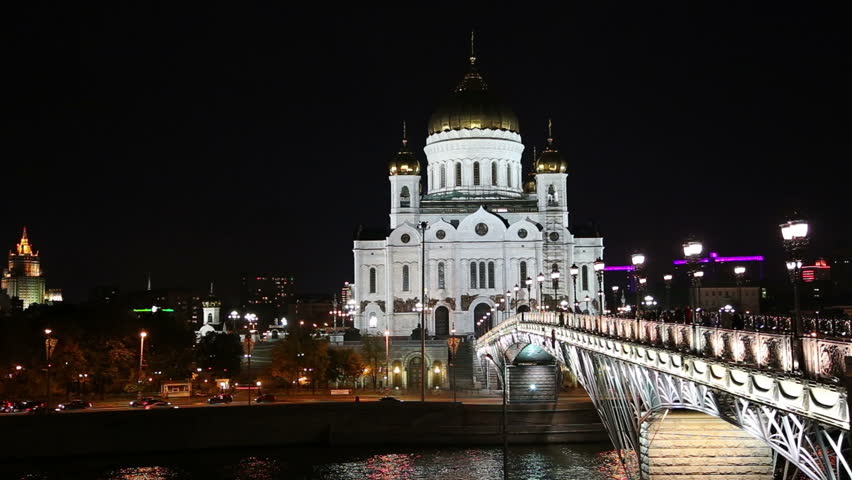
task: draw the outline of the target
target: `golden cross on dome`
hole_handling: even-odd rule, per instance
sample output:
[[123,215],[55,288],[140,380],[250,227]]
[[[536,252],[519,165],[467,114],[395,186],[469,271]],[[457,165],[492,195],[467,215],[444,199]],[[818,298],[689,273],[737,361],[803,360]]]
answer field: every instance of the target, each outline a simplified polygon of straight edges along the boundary
[[475,51],[475,34],[474,30],[471,30],[470,39],[470,57],[469,57],[471,66],[472,65],[474,65],[476,60]]
[[403,137],[402,139],[403,145],[407,145],[407,132],[406,121],[403,121]]

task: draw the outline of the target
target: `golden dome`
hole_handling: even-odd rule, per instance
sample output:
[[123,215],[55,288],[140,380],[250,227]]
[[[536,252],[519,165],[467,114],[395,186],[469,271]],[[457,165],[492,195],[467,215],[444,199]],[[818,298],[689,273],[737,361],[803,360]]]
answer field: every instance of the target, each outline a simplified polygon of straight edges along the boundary
[[536,181],[534,178],[532,178],[524,184],[524,192],[527,193],[536,193],[537,186]]
[[536,173],[567,173],[567,162],[555,146],[551,130],[552,124],[548,120],[548,143],[542,153],[536,161],[535,167]]
[[446,131],[472,129],[476,128],[481,129],[508,130],[514,132],[520,132],[518,119],[514,112],[490,93],[486,83],[475,67],[475,56],[471,55],[470,60],[470,69],[450,96],[438,108],[432,115],[429,122],[429,135]]
[[412,151],[408,147],[406,138],[403,138],[402,145],[400,149],[393,159],[389,162],[388,166],[390,175],[420,175],[420,166],[419,162]]

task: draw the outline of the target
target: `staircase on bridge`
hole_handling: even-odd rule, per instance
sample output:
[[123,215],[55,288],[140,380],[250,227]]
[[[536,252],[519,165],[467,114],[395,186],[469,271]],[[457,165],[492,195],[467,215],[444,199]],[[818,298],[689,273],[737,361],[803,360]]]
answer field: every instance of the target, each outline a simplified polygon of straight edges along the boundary
[[714,417],[702,413],[673,411],[660,421],[644,424],[640,436],[643,478],[651,480],[670,479],[684,480],[721,478],[739,480],[769,480],[773,478],[773,454],[765,443],[733,425]]
[[472,341],[465,339],[459,344],[453,364],[455,371],[454,375],[455,379],[455,388],[458,390],[475,390],[481,388],[485,383],[484,374],[478,361],[472,345]]

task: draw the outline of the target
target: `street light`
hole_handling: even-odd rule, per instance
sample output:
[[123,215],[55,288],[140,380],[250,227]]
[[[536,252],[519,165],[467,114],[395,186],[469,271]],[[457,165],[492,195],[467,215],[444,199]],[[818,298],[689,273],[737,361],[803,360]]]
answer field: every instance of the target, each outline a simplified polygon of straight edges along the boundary
[[542,304],[542,286],[544,279],[545,281],[545,275],[544,277],[543,273],[539,273],[537,277],[538,285],[538,308],[540,312],[543,311]]
[[533,280],[529,277],[528,276],[525,280],[525,284],[528,291],[528,303],[531,303],[531,286],[533,282]]
[[236,332],[236,321],[240,318],[240,314],[236,311],[232,311],[228,316],[229,319],[232,320],[232,332]]
[[605,266],[604,262],[600,257],[593,263],[593,268],[597,276],[598,284],[598,294],[600,298],[599,311],[599,319],[605,307],[604,295],[603,286],[603,277]]
[[631,262],[634,267],[633,274],[635,293],[635,298],[636,310],[635,315],[638,319],[640,308],[640,301],[641,289],[640,285],[641,281],[640,275],[645,265],[646,258],[644,254],[638,252],[631,254]]
[[620,288],[619,286],[615,285],[614,284],[611,288],[613,293],[613,304],[617,304],[619,308],[622,307],[621,303],[618,298],[618,292]]
[[421,234],[421,260],[420,264],[421,278],[421,300],[423,304],[420,315],[421,319],[421,333],[420,338],[421,356],[421,402],[425,402],[427,375],[427,369],[425,355],[426,321],[426,307],[428,303],[426,297],[425,274],[425,248],[426,240],[425,231],[428,227],[428,224],[425,220],[417,224]]
[[144,341],[147,336],[147,332],[143,330],[139,333],[140,339],[140,356],[137,381],[139,383],[139,387],[137,395],[140,399],[142,392],[142,387],[143,375],[144,347]]
[[50,413],[50,396],[51,392],[50,385],[50,368],[51,366],[50,359],[55,341],[51,336],[53,332],[49,327],[43,331],[47,337],[45,341],[46,365],[46,411]]
[[738,307],[740,310],[744,310],[742,303],[742,294],[741,289],[743,281],[744,276],[746,272],[746,268],[743,266],[736,266],[734,269],[734,274],[735,274],[738,293]]
[[809,224],[803,219],[794,218],[780,225],[783,242],[787,255],[787,267],[794,294],[794,310],[793,325],[794,329],[793,342],[793,347],[795,354],[795,360],[794,369],[799,370],[804,369],[804,359],[801,341],[803,334],[803,327],[801,318],[799,292],[798,286],[801,278],[802,255],[809,242],[808,236]]
[[[696,240],[689,240],[682,245],[684,256],[689,266],[689,273],[691,276],[691,292],[690,290],[691,307],[693,314],[693,323],[697,323],[697,314],[696,310],[698,301],[695,297],[704,273],[697,271],[697,264],[700,260],[700,256],[703,251],[703,244]],[[696,274],[701,273],[701,275]]]
[[569,272],[572,279],[573,291],[573,303],[574,311],[576,312],[579,302],[577,296],[576,280],[579,273],[579,269],[576,264],[571,264],[573,265],[569,268]]
[[385,339],[386,353],[386,365],[385,372],[386,376],[385,381],[385,388],[388,388],[388,383],[389,385],[391,379],[389,371],[389,339],[390,333],[387,328],[384,332]]
[[673,275],[669,274],[665,274],[663,277],[665,284],[666,295],[665,306],[666,309],[669,310],[671,309],[671,288],[673,277]]
[[552,270],[551,275],[552,285],[554,292],[553,300],[555,301],[558,297],[559,279],[561,274],[558,268],[558,265],[554,264]]

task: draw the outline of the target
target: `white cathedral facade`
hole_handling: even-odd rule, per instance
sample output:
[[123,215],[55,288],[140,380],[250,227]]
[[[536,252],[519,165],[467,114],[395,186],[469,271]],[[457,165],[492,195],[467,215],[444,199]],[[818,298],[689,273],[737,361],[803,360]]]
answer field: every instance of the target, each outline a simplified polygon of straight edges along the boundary
[[[420,324],[421,276],[425,276],[426,335],[480,335],[515,312],[573,304],[596,313],[599,309],[599,284],[592,265],[603,253],[603,239],[598,236],[580,238],[572,234],[567,203],[567,164],[551,138],[535,162],[535,181],[524,182],[521,157],[525,149],[515,113],[494,98],[475,66],[475,57],[470,57],[470,70],[445,103],[431,116],[426,144],[426,179],[422,179],[420,162],[404,140],[401,149],[389,164],[390,201],[390,229],[375,235],[359,229],[354,242],[354,275],[355,325],[362,334],[408,336]],[[576,283],[570,273],[576,267]]]

